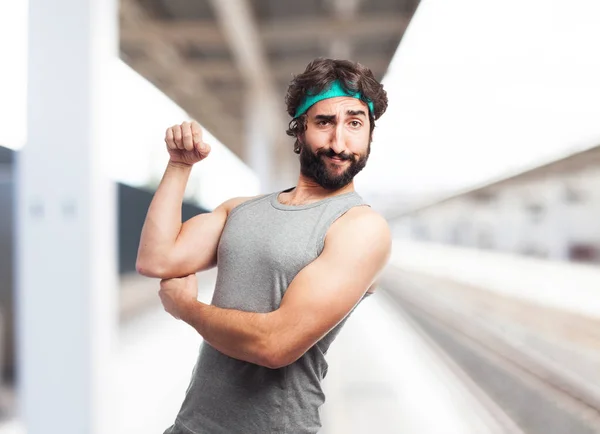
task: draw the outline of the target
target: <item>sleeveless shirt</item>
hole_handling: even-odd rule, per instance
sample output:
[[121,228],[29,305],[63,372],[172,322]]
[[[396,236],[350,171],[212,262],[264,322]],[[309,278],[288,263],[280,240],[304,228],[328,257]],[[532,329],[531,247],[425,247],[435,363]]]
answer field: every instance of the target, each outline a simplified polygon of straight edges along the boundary
[[[324,355],[349,316],[348,316],[296,361],[282,368],[272,369],[229,357],[205,342],[201,344],[198,358],[182,405],[174,424],[163,434],[294,434],[317,433],[321,426],[319,410],[326,399],[320,383],[329,369]],[[356,192],[345,193],[308,204],[295,206],[282,204],[278,201],[279,192],[248,200],[232,209],[228,216],[218,245],[216,285],[211,304],[220,307],[252,312],[267,313],[277,309],[290,283],[299,271],[319,256],[323,248],[326,233],[331,224],[351,208],[366,204]]]

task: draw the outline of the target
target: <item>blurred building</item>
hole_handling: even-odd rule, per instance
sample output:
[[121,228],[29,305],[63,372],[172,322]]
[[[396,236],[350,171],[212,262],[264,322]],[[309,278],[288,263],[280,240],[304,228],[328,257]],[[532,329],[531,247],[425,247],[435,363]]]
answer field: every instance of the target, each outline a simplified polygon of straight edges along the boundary
[[514,175],[412,209],[390,217],[395,234],[405,238],[529,255],[542,258],[600,263],[600,189],[600,145],[592,148]]

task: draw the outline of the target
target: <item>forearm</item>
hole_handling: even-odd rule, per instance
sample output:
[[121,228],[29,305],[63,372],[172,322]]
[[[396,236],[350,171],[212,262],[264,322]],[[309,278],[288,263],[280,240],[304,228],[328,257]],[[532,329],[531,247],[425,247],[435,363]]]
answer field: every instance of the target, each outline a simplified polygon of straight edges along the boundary
[[204,339],[209,344],[221,352],[231,357],[263,366],[272,367],[272,349],[273,335],[275,328],[272,324],[268,314],[241,311],[230,309],[224,309],[198,302],[188,304],[181,319],[193,327]]
[[191,170],[191,166],[180,165],[169,163],[158,188],[153,197],[143,226],[138,253],[138,263],[147,264],[157,259],[164,258],[166,254],[174,245],[182,226],[182,216],[181,211],[184,194]]

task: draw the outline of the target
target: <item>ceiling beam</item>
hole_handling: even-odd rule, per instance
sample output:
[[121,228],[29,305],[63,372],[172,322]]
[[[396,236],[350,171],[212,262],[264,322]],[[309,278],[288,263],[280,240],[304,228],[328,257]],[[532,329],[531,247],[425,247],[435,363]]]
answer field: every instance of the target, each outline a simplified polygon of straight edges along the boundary
[[[227,60],[211,60],[207,61],[197,60],[187,60],[187,64],[190,70],[200,75],[202,79],[208,82],[212,80],[220,80],[226,82],[236,82],[242,80],[242,77],[238,70]],[[276,83],[292,79],[294,74],[298,74],[302,72],[313,58],[306,56],[288,59],[282,61],[272,62],[271,74]],[[389,61],[377,54],[356,55],[351,59],[359,62],[369,68],[375,76],[383,76],[387,69]],[[144,59],[131,61],[130,65],[136,69],[147,71],[151,71],[155,61],[151,58],[144,58]],[[174,71],[174,80],[177,76],[177,71]]]
[[[388,14],[372,13],[361,15],[355,19],[347,21],[334,18],[321,17],[290,19],[280,19],[254,26],[265,48],[283,48],[293,45],[297,46],[311,44],[318,44],[342,37],[354,41],[369,38],[384,38],[401,37],[410,21],[411,15],[400,13]],[[142,26],[134,28],[125,25],[121,30],[120,40],[125,44],[140,44],[150,39],[159,38],[166,41],[182,43],[196,43],[208,47],[226,47],[229,43],[216,22],[204,20],[182,21],[167,21],[149,20]]]
[[403,34],[410,19],[406,14],[366,14],[349,21],[322,17],[303,20],[280,20],[261,26],[261,34],[267,46],[285,46],[289,44],[304,45],[311,41],[319,42],[331,40],[339,36],[349,39],[353,42],[367,38],[380,38],[399,37]]
[[[335,16],[338,21],[348,23],[354,22],[360,4],[360,0],[329,0],[330,6],[333,10]],[[352,42],[342,34],[337,34],[329,43],[330,58],[345,59],[352,59]]]
[[268,92],[272,92],[272,82],[266,55],[262,43],[258,28],[247,0],[210,0],[212,4],[237,65],[248,84],[254,88]]
[[[270,188],[273,178],[270,173],[261,171],[265,163],[270,167],[272,156],[277,149],[278,139],[285,133],[283,127],[286,123],[285,112],[278,108],[275,84],[257,24],[253,16],[248,0],[210,0],[228,43],[239,71],[247,86],[243,102],[245,110],[248,142],[247,158],[252,168],[258,170],[261,178],[262,188]],[[266,140],[258,141],[252,130],[261,130],[261,135]],[[261,116],[253,116],[259,112]],[[260,125],[255,124],[260,121]]]

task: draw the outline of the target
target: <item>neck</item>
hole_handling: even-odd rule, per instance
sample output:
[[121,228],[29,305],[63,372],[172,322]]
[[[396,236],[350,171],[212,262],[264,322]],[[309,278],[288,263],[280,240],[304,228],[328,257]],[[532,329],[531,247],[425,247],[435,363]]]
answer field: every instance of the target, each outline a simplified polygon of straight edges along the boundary
[[304,175],[300,174],[297,185],[292,191],[284,194],[285,200],[290,204],[301,205],[306,204],[327,198],[355,191],[353,181],[338,190],[328,190],[324,188],[311,179],[305,177]]

